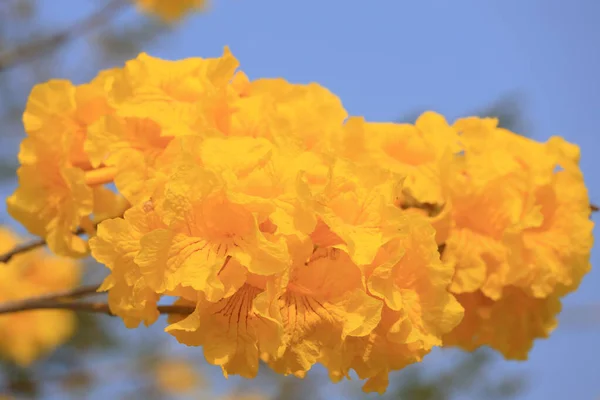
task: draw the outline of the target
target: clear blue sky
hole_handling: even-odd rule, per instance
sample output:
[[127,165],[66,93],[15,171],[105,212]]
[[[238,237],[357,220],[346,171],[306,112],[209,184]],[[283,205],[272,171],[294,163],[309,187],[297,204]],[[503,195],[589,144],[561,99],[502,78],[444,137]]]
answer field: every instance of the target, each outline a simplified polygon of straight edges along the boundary
[[[541,141],[557,133],[582,147],[582,165],[593,202],[600,203],[600,76],[600,0],[380,0],[376,1],[330,0],[277,1],[257,0],[213,0],[214,4],[210,13],[189,18],[164,40],[144,50],[153,55],[170,59],[198,56],[218,56],[226,44],[241,61],[241,67],[251,78],[280,76],[294,82],[317,81],[339,95],[350,114],[364,116],[370,120],[393,120],[410,113],[428,108],[442,113],[452,119],[483,108],[509,92],[518,92],[524,96],[526,117],[531,130],[526,133]],[[499,371],[516,369],[530,375],[532,388],[522,399],[598,399],[600,395],[600,261],[597,246],[592,261],[595,269],[587,276],[578,292],[568,297],[564,303],[567,310],[593,304],[598,306],[584,313],[572,312],[549,340],[537,342],[526,364],[504,363],[498,366]],[[55,0],[42,2],[44,20],[51,24],[75,20],[93,9],[95,1]],[[82,42],[74,44],[72,55],[82,54]],[[71,59],[73,66],[86,61],[79,56]],[[596,324],[582,323],[595,317]],[[136,13],[128,12],[124,21]]]

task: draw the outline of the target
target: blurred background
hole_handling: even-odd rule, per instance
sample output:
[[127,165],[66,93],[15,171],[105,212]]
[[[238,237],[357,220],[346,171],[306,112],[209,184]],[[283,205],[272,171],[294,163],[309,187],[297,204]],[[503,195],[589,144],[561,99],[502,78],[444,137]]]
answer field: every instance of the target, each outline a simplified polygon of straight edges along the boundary
[[[5,198],[16,188],[17,151],[23,133],[21,117],[29,92],[34,84],[53,78],[64,78],[79,84],[91,80],[100,69],[119,66],[142,51],[167,59],[219,56],[228,44],[250,78],[281,77],[296,83],[318,82],[340,96],[350,115],[363,115],[368,120],[413,122],[424,109],[443,113],[449,120],[470,115],[499,117],[502,126],[541,141],[558,134],[582,147],[582,167],[593,203],[600,203],[600,49],[600,0],[453,0],[305,1],[215,0],[206,13],[190,15],[179,24],[168,26],[138,12],[129,0],[0,0],[0,197]],[[322,368],[315,368],[304,380],[277,377],[264,367],[256,380],[224,379],[218,367],[207,366],[200,349],[178,345],[172,337],[161,333],[165,325],[164,317],[152,327],[128,331],[119,320],[104,316],[81,315],[78,334],[66,345],[26,370],[0,363],[0,398],[81,399],[316,399],[374,399],[380,396],[362,394],[359,381],[331,384]],[[392,375],[386,399],[448,400],[453,399],[600,399],[600,286],[599,253],[597,247],[592,256],[593,268],[577,292],[565,298],[559,326],[548,340],[537,341],[527,362],[509,362],[484,349],[470,355],[454,350],[433,351],[422,363]],[[97,282],[106,274],[102,267],[88,262],[86,281]],[[0,223],[10,225],[23,232],[0,207]]]

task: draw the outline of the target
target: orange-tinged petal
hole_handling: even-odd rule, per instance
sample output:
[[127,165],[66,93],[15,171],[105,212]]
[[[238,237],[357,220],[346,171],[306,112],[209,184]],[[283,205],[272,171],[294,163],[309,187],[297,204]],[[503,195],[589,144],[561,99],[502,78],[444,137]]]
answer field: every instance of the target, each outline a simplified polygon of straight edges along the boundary
[[494,301],[486,297],[480,292],[458,295],[458,299],[465,309],[465,318],[455,329],[444,337],[444,346],[458,346],[468,351],[472,351],[481,346],[486,345],[498,351],[507,359],[526,360],[535,339],[547,337],[557,325],[556,316],[561,310],[560,299],[556,296],[552,296],[542,299],[536,299],[529,296],[520,289],[513,287],[507,287],[500,300]]
[[253,301],[261,290],[249,285],[245,285],[232,296],[215,303],[208,302],[201,296],[196,305],[195,311],[190,315],[182,319],[172,316],[168,319],[171,323],[165,330],[170,333],[180,342],[192,346],[203,346],[205,358],[211,364],[221,366],[225,376],[231,374],[240,375],[246,378],[254,378],[258,372],[259,358],[259,349],[262,344],[277,338],[278,324],[274,321],[263,316],[257,315],[253,308]]

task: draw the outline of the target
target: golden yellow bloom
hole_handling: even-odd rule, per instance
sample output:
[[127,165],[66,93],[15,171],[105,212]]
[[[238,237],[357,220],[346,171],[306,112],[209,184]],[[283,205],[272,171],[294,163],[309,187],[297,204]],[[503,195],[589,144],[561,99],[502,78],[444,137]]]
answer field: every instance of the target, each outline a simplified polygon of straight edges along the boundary
[[546,143],[539,143],[496,127],[497,121],[490,119],[467,118],[456,122],[455,127],[460,132],[465,151],[457,160],[447,183],[452,203],[453,226],[443,251],[443,261],[457,268],[450,290],[461,294],[458,298],[465,308],[465,318],[458,328],[444,339],[446,345],[457,345],[470,350],[482,345],[489,345],[508,358],[525,359],[534,339],[547,337],[556,324],[554,317],[560,309],[560,297],[576,289],[583,277],[590,269],[589,259],[593,241],[588,194],[578,164],[579,152],[577,147],[559,138],[552,138]]
[[401,369],[407,365],[419,361],[435,346],[442,345],[442,335],[451,331],[462,320],[463,310],[452,294],[447,291],[447,287],[452,278],[453,268],[440,262],[434,237],[435,233],[424,217],[408,213],[398,237],[385,244],[379,251],[373,263],[366,271],[368,288],[372,295],[383,299],[385,304],[379,325],[369,335],[362,337],[349,337],[334,350],[326,349],[323,353],[322,362],[329,370],[329,375],[333,381],[338,381],[344,377],[349,377],[349,370],[354,369],[361,379],[369,379],[362,390],[369,392],[375,391],[384,394],[388,384],[388,375],[390,371]]
[[360,268],[352,262],[348,254],[335,248],[317,248],[314,252],[311,246],[300,246],[297,250],[305,249],[296,255],[302,257],[297,261],[308,260],[297,264],[290,272],[287,285],[278,296],[279,314],[284,329],[280,345],[276,353],[263,352],[263,358],[276,372],[286,375],[291,374],[302,376],[319,360],[324,348],[336,348],[347,337],[361,337],[369,334],[379,323],[383,305],[381,301],[367,294]]
[[443,205],[445,201],[442,182],[448,165],[452,160],[452,156],[461,150],[458,133],[453,128],[449,126],[441,115],[432,112],[428,112],[419,117],[416,124],[378,123],[366,122],[362,119],[357,117],[351,118],[346,125],[346,131],[343,137],[341,147],[344,155],[354,161],[363,160],[369,163],[376,163],[380,167],[400,174],[405,177],[404,186],[407,192],[415,199],[422,203]]
[[165,157],[164,153],[172,138],[161,136],[162,132],[160,126],[151,119],[143,118],[120,118],[113,115],[109,115],[100,119],[90,126],[84,147],[90,159],[91,164],[96,168],[102,165],[115,168],[113,179],[117,189],[130,203],[135,204],[148,197],[153,193],[161,158]]
[[[203,346],[207,362],[222,367],[223,373],[254,377],[261,359],[279,374],[302,377],[318,362],[327,367],[334,382],[348,376],[352,368],[366,381],[365,391],[385,392],[389,372],[421,360],[434,346],[455,345],[470,349],[487,344],[511,358],[524,358],[534,339],[550,334],[562,295],[575,289],[588,269],[592,241],[587,192],[579,166],[579,148],[557,137],[541,144],[498,128],[495,119],[466,118],[450,126],[441,115],[427,111],[413,124],[374,123],[348,116],[338,98],[322,86],[293,84],[281,79],[251,79],[238,69],[238,62],[226,47],[222,57],[168,61],[141,54],[118,69],[103,72],[90,84],[77,87],[55,80],[33,90],[24,119],[28,136],[21,148],[21,186],[8,202],[11,213],[33,232],[46,237],[55,252],[76,255],[85,253],[86,244],[71,233],[79,226],[91,232],[90,246],[93,257],[111,271],[100,289],[108,292],[109,309],[131,327],[156,322],[160,297],[171,296],[190,313],[170,316],[167,331],[185,345]],[[95,236],[92,221],[115,216],[129,206],[124,216],[100,222]],[[159,1],[139,3],[159,12]],[[102,185],[113,182],[118,194]],[[526,322],[539,312],[534,324]]]
[[[41,356],[51,351],[69,338],[75,329],[75,318],[71,312],[59,310],[40,310],[0,315],[0,356],[8,359],[22,366],[27,366]],[[0,263],[0,302],[9,302],[71,288],[77,284],[80,276],[79,264],[73,260],[53,257],[40,250],[15,255],[7,264]],[[5,228],[0,228],[0,253],[4,253],[10,250],[23,240]]]
[[124,68],[116,74],[110,93],[111,105],[116,108],[118,116],[133,118],[147,118],[157,123],[162,130],[161,136],[207,135],[211,132],[225,129],[231,112],[228,105],[229,100],[238,96],[237,90],[230,84],[239,63],[226,47],[222,57],[216,58],[192,58],[176,61],[163,60],[143,53],[133,60],[127,62]]
[[[396,338],[382,341],[391,349],[380,348],[382,360],[369,362],[366,366],[350,363],[341,367],[345,376],[350,368],[362,368],[362,377],[369,378],[387,376],[388,372],[418,360],[435,346],[441,344],[441,336],[456,326],[462,315],[462,308],[446,289],[454,270],[440,262],[434,231],[425,218],[393,207],[393,180],[382,178],[388,190],[377,188],[381,181],[371,182],[375,190],[361,190],[359,171],[347,165],[338,167],[326,185],[308,185],[310,189],[324,189],[317,201],[325,211],[334,203],[326,201],[328,193],[334,201],[340,195],[352,195],[349,200],[341,200],[330,216],[324,211],[310,238],[303,236],[287,238],[287,258],[292,262],[284,269],[250,273],[245,276],[245,284],[223,298],[208,299],[206,293],[215,293],[206,289],[195,303],[195,312],[186,318],[171,317],[172,324],[167,328],[183,344],[203,346],[208,362],[221,366],[225,374],[240,374],[246,377],[254,377],[257,371],[259,354],[277,373],[303,376],[316,362],[333,363],[348,357],[348,351],[370,351],[369,339],[381,320],[383,306],[389,308],[390,324],[374,337]],[[396,220],[385,218],[379,209],[387,206],[397,213]],[[277,233],[278,226],[269,220],[269,225],[261,224],[262,230]],[[405,354],[402,360],[392,361],[387,354]],[[194,304],[193,299],[187,297],[178,304]],[[218,263],[213,269],[221,280]],[[386,390],[380,385],[368,390]],[[395,230],[390,226],[396,221]]]
[[342,124],[347,117],[347,113],[338,97],[322,86],[315,83],[304,85],[290,83],[280,78],[275,79],[258,79],[249,83],[244,96],[239,99],[236,105],[247,104],[262,98],[266,105],[263,114],[268,122],[267,136],[280,145],[292,146],[302,150],[314,150],[320,152],[332,152],[331,145],[332,138],[336,137],[342,129]]
[[343,132],[338,135],[332,135],[332,146],[338,155],[366,171],[387,170],[396,174],[399,186],[396,191],[394,204],[406,210],[429,217],[431,223],[436,229],[436,241],[442,245],[447,239],[452,223],[450,212],[452,206],[445,182],[448,178],[455,155],[462,150],[458,134],[454,128],[450,127],[441,115],[431,112],[427,112],[419,117],[415,125],[405,124],[365,122],[363,118],[351,117],[345,125]]
[[515,287],[507,287],[499,300],[492,300],[480,292],[462,294],[457,296],[459,301],[465,309],[465,317],[458,327],[444,337],[444,344],[448,346],[458,346],[468,351],[472,351],[481,346],[489,346],[504,355],[507,359],[526,360],[535,339],[547,338],[557,325],[556,317],[561,309],[560,296],[554,295],[544,298],[534,298]]
[[178,21],[191,11],[204,8],[206,5],[206,0],[134,0],[138,7],[144,12],[156,15],[166,22],[171,23]]
[[164,226],[159,219],[152,211],[138,206],[127,210],[123,218],[107,220],[99,224],[97,236],[90,239],[90,245],[92,256],[111,270],[111,274],[105,279],[99,290],[108,292],[108,301],[111,312],[121,317],[128,328],[138,327],[141,320],[147,325],[154,323],[159,315],[156,305],[160,296],[150,289],[143,278],[138,266],[134,263],[134,259],[140,249],[140,239],[145,232],[155,227],[160,228]]
[[365,171],[358,166],[344,161],[340,161],[332,165],[329,175],[329,181],[325,187],[313,193],[318,203],[315,207],[318,215],[331,232],[341,239],[341,243],[335,243],[338,247],[347,251],[350,255],[353,261],[360,265],[367,265],[371,263],[379,249],[393,237],[397,235],[398,231],[403,224],[404,212],[395,206],[392,201],[398,186],[399,176],[387,172],[370,169]]
[[448,184],[452,199],[455,226],[444,251],[444,259],[456,265],[457,270],[451,290],[458,293],[481,290],[489,297],[498,299],[505,285],[515,285],[521,287],[535,297],[545,297],[553,292],[557,285],[570,286],[589,270],[589,254],[593,241],[591,233],[593,224],[589,219],[589,201],[583,179],[574,159],[568,159],[559,155],[561,149],[555,140],[545,145],[518,136],[505,130],[499,129],[489,120],[478,121],[471,119],[457,121],[466,150]]
[[83,148],[88,126],[101,116],[110,112],[103,86],[108,75],[103,75],[91,83],[75,87],[68,81],[53,80],[33,88],[23,118],[27,138],[22,142],[19,157],[21,165],[18,171],[19,187],[7,200],[8,212],[32,233],[45,238],[51,250],[60,255],[80,257],[87,253],[86,243],[73,233],[86,218],[119,215],[125,205],[117,196],[106,191],[102,184],[111,181],[114,173],[110,168],[93,169]]

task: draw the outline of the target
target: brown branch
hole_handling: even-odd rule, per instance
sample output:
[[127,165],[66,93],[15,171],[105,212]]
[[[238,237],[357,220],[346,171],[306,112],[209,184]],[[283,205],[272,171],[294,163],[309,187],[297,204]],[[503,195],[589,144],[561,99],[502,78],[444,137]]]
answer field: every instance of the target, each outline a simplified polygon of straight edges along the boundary
[[[15,313],[34,310],[49,309],[59,309],[98,313],[114,316],[107,303],[87,302],[74,302],[72,300],[97,294],[101,294],[97,291],[100,286],[99,284],[83,286],[68,290],[46,294],[41,296],[13,301],[0,304],[0,314]],[[159,312],[163,314],[179,314],[186,315],[191,314],[194,310],[194,306],[171,305],[169,306],[158,306]]]
[[[110,316],[116,316],[110,310],[108,304],[97,302],[76,302],[50,301],[37,303],[25,301],[20,302],[20,304],[16,302],[5,305],[0,305],[0,314],[16,313],[36,310],[51,309],[56,309],[103,314]],[[157,307],[160,314],[169,314],[190,315],[196,308],[192,306],[174,305],[162,305]]]
[[[47,243],[45,239],[39,239],[34,241],[17,246],[13,249],[7,252],[0,256],[0,263],[7,263],[16,255],[27,252],[46,245]],[[87,232],[82,228],[79,228],[72,234],[80,236]]]
[[0,53],[0,72],[15,66],[20,63],[29,61],[67,43],[84,35],[103,25],[111,19],[121,8],[129,3],[127,0],[110,0],[106,5],[87,17],[77,22],[67,29],[44,38]]
[[[11,250],[1,255],[0,256],[0,263],[7,263],[16,255],[27,252],[46,245],[47,243],[45,239],[39,239],[34,241],[17,246]],[[71,233],[78,236],[88,233],[84,228],[80,227],[75,231]],[[105,220],[109,219],[118,218],[122,218],[124,214],[119,215],[114,217],[110,217],[100,221],[92,222],[95,229],[98,225]]]
[[62,304],[66,301],[89,296],[99,294],[97,291],[100,285],[97,284],[93,285],[89,285],[63,291],[50,293],[38,296],[13,301],[0,304],[0,314],[14,312],[20,310],[42,307],[46,304]]
[[599,206],[598,206],[594,204],[590,204],[590,207],[592,212],[596,212],[600,211],[600,210]]

